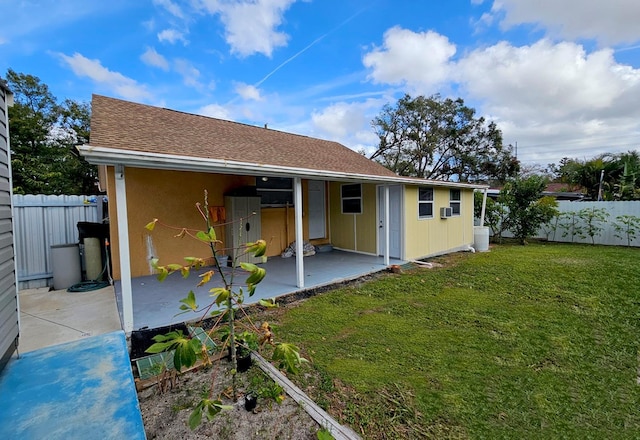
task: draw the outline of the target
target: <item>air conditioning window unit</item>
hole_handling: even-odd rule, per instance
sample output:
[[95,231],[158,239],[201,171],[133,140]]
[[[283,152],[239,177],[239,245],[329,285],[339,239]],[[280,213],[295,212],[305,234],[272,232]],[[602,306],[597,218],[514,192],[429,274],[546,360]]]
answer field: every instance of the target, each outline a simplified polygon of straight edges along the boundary
[[450,207],[441,207],[440,210],[440,215],[441,219],[452,217],[452,208]]

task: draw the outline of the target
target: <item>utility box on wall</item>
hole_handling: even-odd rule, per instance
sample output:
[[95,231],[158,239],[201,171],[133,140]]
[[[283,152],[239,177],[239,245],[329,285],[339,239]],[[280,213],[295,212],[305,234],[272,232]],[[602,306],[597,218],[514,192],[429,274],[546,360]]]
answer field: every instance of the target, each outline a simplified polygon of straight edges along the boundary
[[239,248],[245,244],[251,242],[255,242],[261,238],[261,217],[260,213],[261,205],[261,197],[227,196],[225,198],[226,224],[225,228],[226,234],[226,239],[224,245],[227,250],[229,261],[236,261],[236,265],[242,262],[255,263],[263,262],[261,258],[256,258],[249,254],[243,255],[244,250]]

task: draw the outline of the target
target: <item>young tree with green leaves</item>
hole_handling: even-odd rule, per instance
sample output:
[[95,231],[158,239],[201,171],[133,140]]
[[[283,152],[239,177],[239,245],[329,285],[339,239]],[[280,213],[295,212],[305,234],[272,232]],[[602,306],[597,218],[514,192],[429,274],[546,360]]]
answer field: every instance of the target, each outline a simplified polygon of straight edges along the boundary
[[514,236],[520,240],[521,244],[526,244],[527,238],[534,236],[542,224],[549,222],[558,213],[556,200],[551,197],[542,197],[542,193],[546,185],[546,180],[539,176],[532,176],[526,179],[522,179],[516,178],[506,183],[499,196],[499,202],[505,205],[508,211],[508,217],[509,227]]
[[385,105],[380,114],[371,122],[379,139],[378,148],[370,157],[400,175],[465,182],[476,182],[499,183],[517,174],[519,163],[513,155],[511,146],[503,146],[501,132],[493,122],[488,122],[482,117],[476,117],[475,110],[465,105],[462,99],[444,99],[440,95],[412,97],[406,94],[394,106]]

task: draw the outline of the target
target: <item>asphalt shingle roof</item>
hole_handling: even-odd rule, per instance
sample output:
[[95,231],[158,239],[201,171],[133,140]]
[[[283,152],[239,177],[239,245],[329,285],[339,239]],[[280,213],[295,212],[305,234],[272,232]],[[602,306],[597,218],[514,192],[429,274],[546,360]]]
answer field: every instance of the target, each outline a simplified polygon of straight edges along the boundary
[[93,94],[90,143],[91,147],[101,147],[156,154],[165,154],[197,158],[213,159],[324,171],[392,177],[395,173],[338,143],[244,124],[135,103]]

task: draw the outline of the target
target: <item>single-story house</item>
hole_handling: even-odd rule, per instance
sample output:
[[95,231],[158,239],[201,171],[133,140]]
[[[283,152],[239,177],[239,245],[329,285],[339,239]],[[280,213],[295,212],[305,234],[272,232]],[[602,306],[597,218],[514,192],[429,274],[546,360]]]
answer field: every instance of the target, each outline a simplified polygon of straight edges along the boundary
[[[485,186],[401,177],[339,143],[223,120],[94,95],[92,99],[90,144],[79,147],[79,151],[90,163],[100,165],[109,200],[110,227],[114,277],[122,282],[124,330],[130,333],[133,323],[131,278],[152,274],[150,258],[159,258],[161,263],[177,262],[184,256],[208,256],[200,243],[173,238],[179,231],[156,227],[152,237],[144,226],[155,218],[164,224],[204,230],[203,219],[194,207],[203,200],[204,189],[208,191],[208,203],[218,220],[217,236],[226,238],[227,242],[250,241],[253,233],[267,242],[267,257],[276,257],[295,240],[297,248],[295,269],[298,289],[304,288],[303,241],[316,245],[331,244],[335,249],[384,257],[386,265],[391,257],[407,261],[467,249],[473,244],[473,191]],[[224,225],[240,218],[244,221],[241,228]]]

